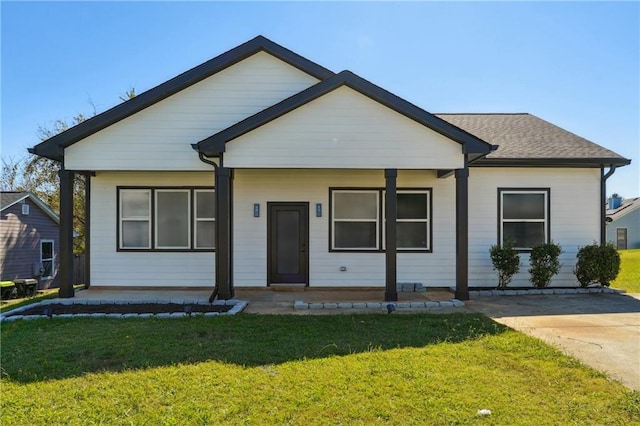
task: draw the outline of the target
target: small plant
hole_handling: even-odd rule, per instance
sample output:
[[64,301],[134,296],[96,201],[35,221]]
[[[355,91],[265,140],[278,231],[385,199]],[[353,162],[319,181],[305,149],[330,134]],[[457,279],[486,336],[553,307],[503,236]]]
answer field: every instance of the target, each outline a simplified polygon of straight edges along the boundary
[[530,280],[534,286],[540,288],[547,287],[550,282],[552,277],[558,273],[560,268],[559,256],[562,252],[560,245],[551,242],[538,245],[533,248],[531,253],[529,273],[531,274]]
[[493,265],[493,269],[498,271],[498,288],[506,288],[511,281],[513,275],[519,271],[519,267],[520,259],[517,250],[514,249],[514,243],[511,241],[507,241],[502,246],[498,245],[492,245],[490,249],[490,255]]
[[613,244],[609,243],[603,245],[593,244],[583,247],[578,251],[576,267],[573,271],[582,288],[594,283],[599,283],[604,286],[609,286],[611,282],[616,279],[620,270],[620,256]]

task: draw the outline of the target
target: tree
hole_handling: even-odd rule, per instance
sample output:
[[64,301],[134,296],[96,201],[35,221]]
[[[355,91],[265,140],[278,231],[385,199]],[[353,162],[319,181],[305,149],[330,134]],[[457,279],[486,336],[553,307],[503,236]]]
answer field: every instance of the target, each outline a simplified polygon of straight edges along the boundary
[[23,171],[24,164],[23,161],[17,161],[12,157],[8,158],[2,158],[2,166],[0,184],[0,191],[21,191],[23,190],[20,183]]
[[[60,212],[60,193],[58,172],[60,168],[60,162],[34,155],[18,161],[2,159],[2,191],[30,191],[40,198],[56,212]],[[74,185],[73,228],[76,234],[74,241],[74,253],[83,253],[85,236],[85,188],[86,176],[75,174]],[[73,127],[85,121],[89,118],[83,114],[77,114],[68,122],[61,119],[55,120],[52,127],[38,126],[37,133],[40,141],[44,141]],[[118,98],[124,101],[130,100],[136,96],[135,89],[131,88]],[[95,106],[92,116],[96,115]]]

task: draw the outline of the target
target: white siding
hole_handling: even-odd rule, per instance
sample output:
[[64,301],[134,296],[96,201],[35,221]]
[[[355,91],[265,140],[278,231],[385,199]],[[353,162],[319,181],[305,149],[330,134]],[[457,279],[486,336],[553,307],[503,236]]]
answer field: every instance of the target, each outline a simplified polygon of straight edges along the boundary
[[463,159],[461,145],[347,87],[341,87],[275,120],[228,143],[225,154],[225,164],[230,167],[265,168],[335,168],[358,169],[387,168],[410,169],[449,169],[462,167]]
[[[310,246],[310,287],[329,286],[385,286],[385,253],[359,253],[329,252],[329,187],[385,187],[384,171],[332,170],[236,170],[234,182],[234,280],[236,286],[267,286],[267,202],[309,202]],[[437,179],[435,171],[399,171],[398,187],[432,187],[434,223],[433,228],[433,253],[398,253],[398,281],[403,282],[420,282],[432,286],[450,286],[455,278],[455,248],[454,179]],[[259,203],[261,207],[260,218],[253,217],[253,203]],[[315,203],[321,203],[323,207],[322,218],[315,217]],[[339,271],[341,266],[348,267],[346,272]]]
[[264,52],[260,52],[184,90],[73,145],[65,150],[65,165],[68,169],[87,170],[209,170],[209,166],[200,162],[191,145],[316,83],[316,79]]
[[[497,208],[499,187],[520,188],[550,188],[550,221],[551,239],[562,246],[563,252],[560,257],[562,265],[560,273],[553,279],[551,285],[560,286],[572,286],[578,284],[573,273],[577,251],[581,247],[599,240],[600,230],[600,169],[517,168],[471,168],[469,182],[469,286],[495,286],[497,282],[497,273],[493,271],[489,255],[490,246],[497,243],[498,223]],[[528,254],[522,253],[520,271],[513,279],[511,286],[530,286]]]
[[[384,187],[384,172],[380,170],[247,170],[237,169],[234,181],[234,280],[236,286],[266,286],[267,239],[267,202],[308,202],[310,217],[310,286],[385,286],[385,253],[357,253],[329,252],[329,187]],[[469,268],[470,286],[496,286],[497,279],[489,258],[489,247],[497,242],[497,187],[550,187],[551,239],[563,247],[561,273],[553,280],[552,285],[577,285],[572,272],[578,248],[599,239],[599,169],[489,168],[471,168],[469,187]],[[213,172],[186,173],[126,173],[100,172],[92,179],[91,234],[92,284],[98,286],[188,286],[207,287],[214,283],[214,253],[116,252],[116,186],[212,186]],[[400,170],[397,187],[431,187],[433,191],[433,253],[398,253],[398,282],[420,282],[427,286],[440,287],[455,285],[455,178],[437,179],[435,171],[418,171]],[[528,261],[526,253],[522,258],[521,272],[514,279],[512,286],[529,286]],[[253,217],[253,203],[260,203],[261,217]],[[315,203],[322,203],[323,217],[315,217]],[[346,272],[339,271],[341,266],[348,267]]]
[[91,182],[91,284],[97,286],[182,287],[186,286],[199,287],[212,287],[215,280],[214,273],[214,252],[118,252],[116,235],[117,205],[117,186],[213,186],[213,173],[132,173],[98,172]]

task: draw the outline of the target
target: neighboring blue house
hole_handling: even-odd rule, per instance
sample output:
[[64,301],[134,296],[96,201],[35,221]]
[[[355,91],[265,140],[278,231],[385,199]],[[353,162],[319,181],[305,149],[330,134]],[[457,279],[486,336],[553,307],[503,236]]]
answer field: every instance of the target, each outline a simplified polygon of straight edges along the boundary
[[59,287],[57,274],[58,268],[59,226],[60,220],[58,215],[40,199],[30,192],[0,192],[1,205],[0,214],[0,267],[1,281],[31,278],[39,278],[39,288]]
[[617,249],[635,249],[640,248],[640,197],[625,199],[624,200],[618,197],[613,197],[609,199],[606,212],[607,220],[607,241],[614,243]]

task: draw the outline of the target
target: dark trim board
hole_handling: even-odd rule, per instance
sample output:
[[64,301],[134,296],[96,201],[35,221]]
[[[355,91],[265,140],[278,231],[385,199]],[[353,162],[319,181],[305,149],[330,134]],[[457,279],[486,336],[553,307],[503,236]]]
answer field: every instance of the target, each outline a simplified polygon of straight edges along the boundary
[[85,288],[89,288],[91,284],[91,214],[90,210],[91,202],[91,179],[93,175],[90,173],[84,173],[85,191],[85,203],[84,207],[85,219],[85,248],[84,281]]
[[73,197],[73,193],[75,173],[62,168],[58,173],[59,177],[60,199],[60,221],[59,262],[59,276],[60,282],[59,297],[64,298],[70,298],[74,297],[75,291],[73,285]]
[[613,165],[620,166],[629,165],[632,160],[623,158],[491,158],[484,157],[473,162],[469,167],[525,167],[548,168],[599,168]]

